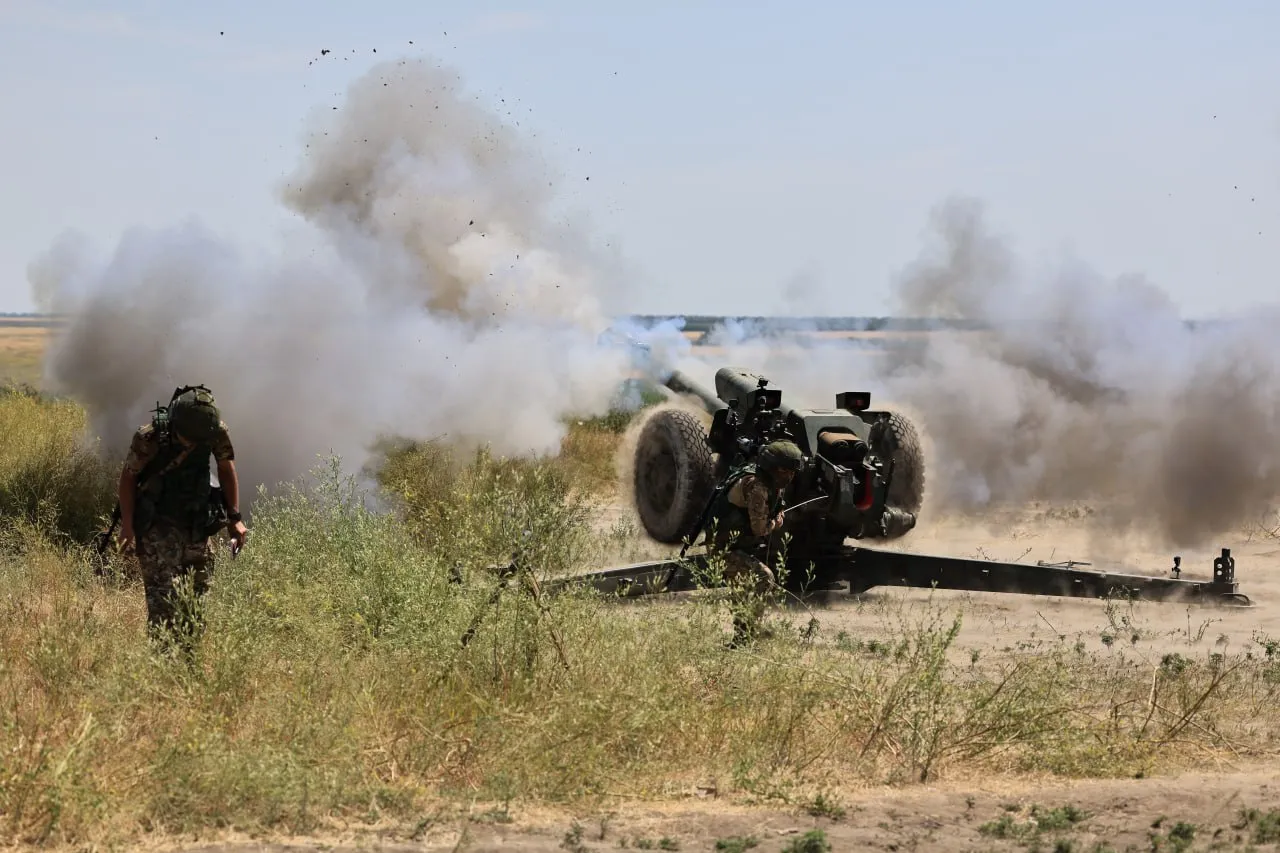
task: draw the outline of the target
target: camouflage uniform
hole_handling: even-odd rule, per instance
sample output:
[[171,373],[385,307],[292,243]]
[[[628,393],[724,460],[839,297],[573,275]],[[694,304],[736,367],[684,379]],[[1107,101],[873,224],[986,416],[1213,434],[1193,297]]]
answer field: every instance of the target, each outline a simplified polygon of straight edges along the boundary
[[731,591],[731,609],[733,613],[735,643],[755,635],[764,616],[767,596],[776,585],[774,574],[762,557],[761,551],[767,547],[769,524],[779,510],[780,496],[755,469],[748,469],[726,490],[724,510],[716,517],[717,527],[711,549],[724,557],[724,577]]
[[163,628],[189,635],[200,630],[199,610],[189,611],[183,606],[186,595],[193,595],[192,604],[197,604],[207,590],[214,553],[209,530],[211,484],[209,456],[218,461],[234,460],[234,451],[225,422],[220,420],[211,440],[187,448],[158,432],[154,424],[145,424],[134,433],[125,466],[136,478],[153,459],[161,468],[139,485],[135,504],[134,523],[137,556],[145,590],[149,629],[156,636]]

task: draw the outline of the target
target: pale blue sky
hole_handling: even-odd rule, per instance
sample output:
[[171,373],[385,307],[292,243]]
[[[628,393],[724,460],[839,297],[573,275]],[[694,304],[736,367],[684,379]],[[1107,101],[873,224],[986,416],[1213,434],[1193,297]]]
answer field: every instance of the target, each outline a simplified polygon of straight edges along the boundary
[[1030,255],[1070,249],[1108,275],[1141,271],[1169,291],[1189,316],[1234,312],[1280,295],[1280,9],[1275,0],[1248,2],[1027,2],[593,3],[550,0],[540,4],[382,0],[336,5],[288,0],[202,4],[154,0],[97,4],[52,0],[0,0],[0,310],[31,310],[25,266],[67,227],[81,230],[110,246],[130,224],[168,225],[192,215],[239,241],[269,244],[282,212],[273,197],[276,182],[295,166],[305,114],[336,102],[347,83],[376,61],[427,52],[453,65],[476,94],[513,115],[568,176],[568,202],[590,212],[599,240],[609,242],[649,286],[625,307],[637,312],[771,313],[780,310],[788,282],[804,280],[808,314],[883,313],[892,276],[918,254],[929,208],[954,192],[985,199],[994,224]]

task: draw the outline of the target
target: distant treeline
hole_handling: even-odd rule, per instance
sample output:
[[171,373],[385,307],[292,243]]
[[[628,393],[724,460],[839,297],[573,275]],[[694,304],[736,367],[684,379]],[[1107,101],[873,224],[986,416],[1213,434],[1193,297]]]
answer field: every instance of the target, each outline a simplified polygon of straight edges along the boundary
[[[620,319],[646,326],[651,326],[674,321],[681,323],[683,330],[691,332],[705,332],[723,325],[732,324],[779,331],[823,331],[844,332],[867,331],[918,331],[948,329],[975,329],[984,328],[983,324],[968,321],[931,318],[857,317],[801,317],[760,315],[756,316],[673,315],[630,315]],[[0,323],[45,323],[56,326],[66,319],[60,315],[0,312]]]
[[[752,330],[771,332],[870,332],[879,331],[902,332],[943,331],[977,331],[990,330],[995,327],[987,322],[954,318],[906,317],[835,317],[823,316],[811,317],[763,316],[673,315],[632,315],[625,319],[643,326],[651,326],[678,321],[685,332],[704,334],[722,326],[733,324]],[[1224,318],[1204,320],[1185,319],[1181,325],[1190,330],[1206,329],[1231,325],[1235,320]],[[1006,327],[1014,324],[1006,321]]]
[[14,327],[43,328],[59,326],[64,324],[66,320],[57,316],[25,313],[0,312],[0,327]]
[[684,331],[704,333],[729,324],[781,332],[858,332],[881,331],[978,330],[988,328],[986,324],[975,321],[939,318],[791,316],[647,315],[632,315],[626,319],[641,325],[650,326],[671,322],[680,322]]
[[[686,332],[703,334],[730,324],[757,331],[778,332],[873,332],[877,331],[908,332],[951,330],[979,331],[991,328],[989,323],[973,320],[921,317],[869,317],[732,315],[629,315],[618,319],[648,327],[675,322]],[[0,312],[0,326],[60,326],[66,319],[60,315],[30,313]],[[1186,320],[1183,325],[1190,329],[1206,328],[1223,324],[1230,324],[1231,320]]]

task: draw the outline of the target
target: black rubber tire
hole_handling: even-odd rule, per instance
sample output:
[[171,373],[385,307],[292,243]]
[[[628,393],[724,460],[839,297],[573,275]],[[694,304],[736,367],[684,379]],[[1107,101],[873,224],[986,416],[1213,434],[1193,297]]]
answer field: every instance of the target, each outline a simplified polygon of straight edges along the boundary
[[634,461],[633,485],[636,508],[646,532],[657,541],[667,544],[677,544],[695,525],[715,486],[713,454],[706,442],[703,426],[693,415],[682,411],[669,409],[656,412],[647,419],[638,438]]
[[917,514],[923,505],[925,489],[925,460],[919,434],[910,420],[898,413],[891,413],[888,423],[890,439],[896,448],[893,453],[894,471],[887,498],[887,504]]

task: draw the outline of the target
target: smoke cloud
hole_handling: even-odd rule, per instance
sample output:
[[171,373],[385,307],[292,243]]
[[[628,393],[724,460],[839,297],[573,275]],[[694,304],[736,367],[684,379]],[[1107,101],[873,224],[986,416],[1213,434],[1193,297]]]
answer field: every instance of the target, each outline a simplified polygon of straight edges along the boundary
[[1214,540],[1269,512],[1280,493],[1280,360],[1280,315],[1268,308],[1242,320],[1189,324],[1164,292],[1139,276],[1106,279],[1081,263],[1070,261],[1030,270],[986,224],[981,203],[957,198],[939,206],[931,217],[931,244],[890,283],[897,316],[951,321],[923,334],[829,335],[790,321],[725,322],[695,348],[669,347],[664,360],[709,388],[720,365],[742,366],[766,375],[792,405],[829,408],[840,390],[870,391],[874,407],[897,409],[913,419],[927,440],[928,491],[922,524],[947,514],[980,516],[985,510],[1032,501],[1088,503],[1099,511],[1086,519],[1103,546],[1121,536],[1179,548],[1228,544]]
[[691,347],[674,324],[646,330],[610,321],[617,279],[578,231],[554,211],[555,175],[508,127],[466,97],[457,76],[419,60],[378,65],[352,85],[338,111],[325,110],[309,133],[302,162],[280,189],[280,202],[300,220],[297,228],[268,251],[238,248],[194,221],[159,230],[134,229],[105,255],[71,232],[31,265],[31,286],[41,307],[70,317],[47,357],[47,381],[87,405],[95,432],[120,451],[149,409],[181,384],[205,382],[225,409],[246,484],[272,484],[301,475],[329,452],[359,470],[382,435],[490,445],[500,453],[548,453],[559,449],[564,415],[603,412],[632,368],[627,348],[600,342],[608,326],[648,342],[654,368],[677,367],[708,386],[720,365],[742,366],[767,374],[793,405],[829,407],[839,390],[871,391],[875,405],[902,409],[916,419],[930,446],[926,513],[975,512],[1023,500],[1086,501],[1106,507],[1094,518],[1107,532],[1137,532],[1183,548],[1203,545],[1259,512],[1280,493],[1280,353],[1272,343],[1280,323],[1272,311],[1228,324],[1191,327],[1159,288],[1137,277],[1107,280],[1079,263],[1029,270],[985,224],[981,205],[963,199],[943,204],[933,217],[934,244],[891,285],[901,314],[959,319],[981,330],[936,332],[909,339],[799,337],[770,326],[725,325],[702,347]]
[[551,170],[507,126],[466,97],[456,75],[421,61],[398,61],[377,66],[352,85],[338,111],[325,110],[308,133],[304,159],[280,190],[281,201],[301,222],[271,251],[250,252],[231,244],[194,221],[159,230],[134,229],[109,254],[99,255],[74,233],[63,237],[31,265],[31,285],[42,305],[70,318],[46,358],[48,384],[83,401],[107,446],[122,452],[133,430],[180,385],[202,383],[213,389],[229,424],[245,485],[271,485],[303,474],[332,452],[355,470],[366,464],[377,438],[388,434],[414,439],[446,437],[465,445],[487,443],[500,453],[556,452],[565,414],[604,412],[629,366],[623,349],[598,346],[608,295],[587,242],[555,213]]
[[1151,283],[1134,276],[1110,281],[1073,262],[1046,273],[1029,272],[985,225],[980,204],[957,199],[938,208],[932,222],[936,243],[895,282],[902,313],[969,320],[985,329],[932,334],[885,364],[887,385],[920,415],[933,443],[932,498],[939,509],[977,510],[996,504],[1034,499],[1096,502],[1106,507],[1097,519],[1103,531],[1132,533],[1180,547],[1200,546],[1262,513],[1280,493],[1280,353],[1274,344],[1280,325],[1274,311],[1256,313],[1248,319],[1196,327],[1184,321],[1169,298]]

